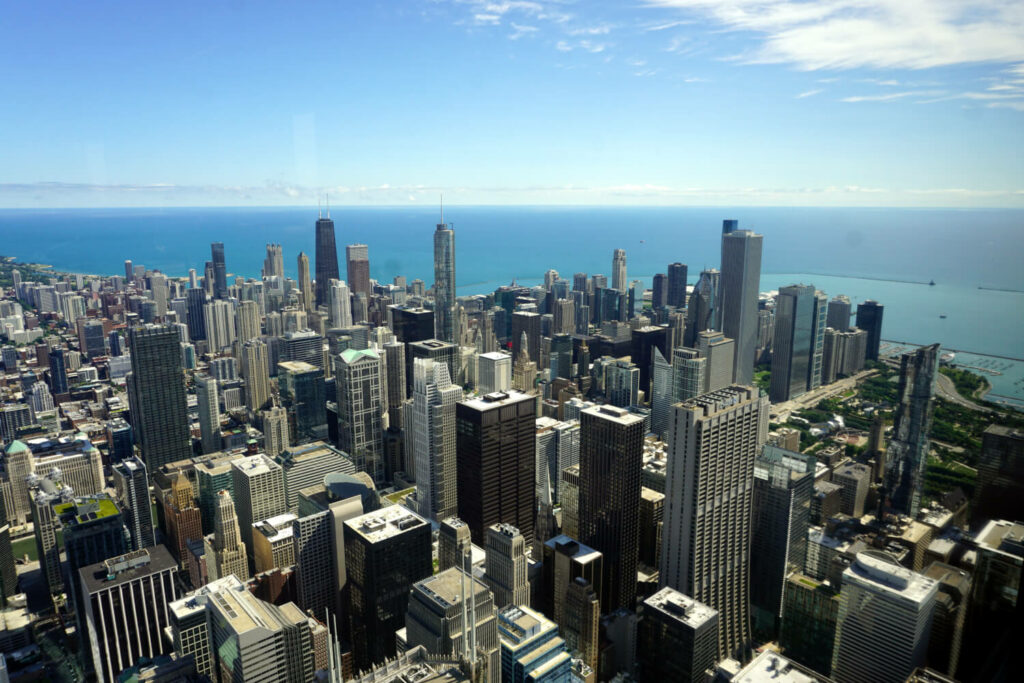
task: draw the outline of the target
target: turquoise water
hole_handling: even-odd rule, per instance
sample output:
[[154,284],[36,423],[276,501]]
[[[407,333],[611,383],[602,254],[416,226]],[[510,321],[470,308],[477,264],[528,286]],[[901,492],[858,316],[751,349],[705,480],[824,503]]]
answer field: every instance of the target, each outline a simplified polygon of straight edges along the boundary
[[[556,268],[565,279],[577,271],[610,275],[612,249],[626,248],[629,278],[647,282],[674,260],[688,263],[692,282],[702,268],[718,266],[722,218],[733,218],[764,235],[762,291],[797,282],[811,283],[829,295],[847,294],[854,304],[872,297],[885,305],[883,338],[916,344],[939,342],[946,348],[1024,359],[1024,210],[741,208],[449,207],[444,216],[455,227],[458,292],[462,295],[486,292],[515,280],[526,285],[538,283],[547,269]],[[109,274],[122,273],[124,258],[177,277],[186,275],[190,267],[202,272],[211,241],[224,241],[229,273],[259,277],[267,242],[283,244],[286,273],[295,277],[298,251],[313,255],[314,207],[257,208],[203,208],[54,210],[0,210],[0,254],[48,264],[65,271]],[[388,283],[397,274],[432,282],[432,235],[438,212],[422,208],[346,208],[333,211],[342,258],[345,243],[368,243],[372,277]],[[1000,394],[1024,397],[1016,370],[993,380]],[[933,280],[937,285],[910,284]]]

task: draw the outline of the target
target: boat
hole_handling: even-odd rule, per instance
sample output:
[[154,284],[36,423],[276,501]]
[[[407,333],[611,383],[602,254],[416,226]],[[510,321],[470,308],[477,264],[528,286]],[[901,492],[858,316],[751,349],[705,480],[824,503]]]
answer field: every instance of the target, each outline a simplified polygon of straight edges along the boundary
[[947,315],[943,313],[944,314],[940,314],[940,319],[946,319],[947,317]]
[[929,282],[929,286],[935,286],[935,284],[936,284],[934,280],[932,280]]

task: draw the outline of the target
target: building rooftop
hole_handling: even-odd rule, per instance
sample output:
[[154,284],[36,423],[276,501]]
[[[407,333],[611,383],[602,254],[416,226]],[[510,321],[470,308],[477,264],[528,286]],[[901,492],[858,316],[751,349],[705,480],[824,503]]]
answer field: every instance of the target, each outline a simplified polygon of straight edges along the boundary
[[988,523],[977,536],[977,543],[980,548],[1008,553],[1019,557],[1024,556],[1024,523],[1001,520],[993,520]]
[[85,524],[120,514],[120,510],[115,502],[107,496],[77,498],[73,501],[54,505],[54,513],[64,520],[66,515],[68,520],[73,519],[76,524]]
[[612,421],[622,425],[631,425],[639,422],[643,422],[643,418],[623,408],[605,404],[583,409],[580,414],[587,414],[595,416],[605,420]]
[[561,534],[552,538],[545,542],[545,545],[556,550],[560,548],[570,552],[566,553],[581,563],[585,563],[602,556],[600,552],[579,542],[565,534]]
[[178,567],[177,562],[164,545],[156,545],[83,567],[79,571],[84,585],[90,594],[104,589],[130,582],[136,579]]
[[732,678],[732,683],[828,683],[829,679],[793,662],[780,654],[772,651],[765,651],[760,654]]
[[302,361],[279,361],[278,366],[279,370],[284,370],[289,373],[294,374],[298,374],[322,371],[318,367]]
[[509,390],[502,392],[495,392],[478,397],[468,399],[461,402],[461,404],[479,411],[486,411],[528,400],[531,401],[536,400],[534,396],[515,390]]
[[430,524],[417,514],[400,505],[392,505],[345,521],[345,525],[370,542],[375,543],[401,534],[411,529]]
[[280,466],[263,453],[250,456],[244,456],[231,461],[231,466],[250,477],[269,473],[276,469],[280,469]]
[[855,561],[843,572],[844,584],[849,579],[863,585],[867,583],[875,588],[889,594],[907,599],[917,603],[924,601],[937,589],[937,582],[910,570],[900,564],[891,556],[883,552],[872,550],[867,550],[857,554]]
[[666,586],[643,601],[645,611],[649,609],[658,611],[695,629],[718,617],[718,611],[670,587]]
[[246,590],[244,585],[233,573],[211,582],[190,593],[185,597],[170,603],[168,607],[175,617],[180,620],[192,614],[204,611],[210,594],[219,591],[233,590],[238,591]]
[[500,637],[502,641],[508,641],[512,646],[517,645],[550,628],[557,628],[554,623],[541,614],[523,606],[509,606],[499,612],[498,616]]
[[463,584],[468,597],[474,589],[479,599],[479,595],[488,591],[488,586],[477,578],[467,576],[463,571],[456,567],[452,567],[420,581],[413,586],[413,591],[419,592],[445,609],[462,604]]
[[507,359],[511,361],[512,355],[507,353],[495,351],[496,352],[490,352],[479,354],[479,358],[484,358],[497,361]]
[[364,358],[375,360],[379,360],[379,355],[375,349],[366,349],[358,350],[349,348],[343,351],[340,355],[341,360],[347,364],[352,364]]
[[276,543],[287,539],[293,537],[293,527],[292,522],[298,518],[297,515],[290,513],[285,513],[271,518],[254,523],[253,527],[265,536],[270,543]]

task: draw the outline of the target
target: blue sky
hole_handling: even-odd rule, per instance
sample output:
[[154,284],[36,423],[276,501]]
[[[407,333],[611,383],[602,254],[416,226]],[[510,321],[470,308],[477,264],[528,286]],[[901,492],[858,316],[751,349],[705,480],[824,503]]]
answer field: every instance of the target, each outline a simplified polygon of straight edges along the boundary
[[336,204],[434,204],[442,191],[451,204],[585,204],[907,206],[1024,207],[1024,2],[1017,0],[691,0],[579,1],[425,0],[421,2],[38,2],[5,2],[0,23],[0,207],[313,204],[324,193]]

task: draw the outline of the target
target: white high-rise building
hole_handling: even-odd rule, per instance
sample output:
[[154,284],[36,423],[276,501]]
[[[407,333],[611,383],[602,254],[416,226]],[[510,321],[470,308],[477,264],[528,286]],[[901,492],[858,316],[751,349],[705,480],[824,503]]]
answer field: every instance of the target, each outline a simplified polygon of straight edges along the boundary
[[613,254],[612,275],[612,284],[611,288],[625,294],[627,285],[626,251],[622,249],[615,249]]
[[207,375],[196,375],[195,380],[196,393],[201,434],[202,452],[206,454],[221,450],[220,416],[218,401],[218,384],[216,379]]
[[234,308],[231,301],[223,300],[214,300],[204,305],[203,310],[208,345],[211,353],[216,353],[231,346],[237,337],[235,323]]
[[719,298],[721,329],[725,336],[735,340],[733,379],[737,384],[750,385],[753,381],[753,374],[758,337],[758,305],[763,236],[748,230],[736,230],[736,221],[726,221],[723,230],[721,257],[721,286]]
[[339,448],[348,454],[359,471],[366,472],[373,478],[375,483],[383,483],[386,474],[383,447],[383,435],[388,407],[386,385],[386,369],[380,353],[374,349],[347,349],[335,358]]
[[507,391],[511,388],[512,370],[512,358],[510,354],[502,352],[491,352],[478,355],[477,386],[481,394]]
[[417,495],[420,515],[439,522],[457,514],[456,465],[456,405],[462,396],[461,388],[450,381],[447,363],[417,357],[413,366],[414,375],[411,420],[412,439],[411,450],[417,476]]
[[330,324],[332,328],[338,328],[351,327],[353,323],[351,304],[351,294],[346,282],[332,279],[329,284],[328,291],[328,305]]
[[843,572],[839,611],[832,665],[832,677],[839,683],[867,681],[882,683],[903,683],[916,668],[924,664],[927,653],[932,620],[934,615],[939,583],[903,567],[892,556],[880,551],[868,550],[857,554],[855,561]]
[[241,582],[249,579],[248,558],[246,548],[242,541],[239,525],[234,503],[229,492],[221,489],[217,494],[214,515],[214,532],[204,538],[205,557],[210,581],[214,581],[233,574]]
[[747,659],[751,646],[749,607],[749,551],[755,462],[768,436],[769,400],[755,388],[734,385],[675,405],[669,428],[669,448],[666,480],[660,585],[669,586],[721,612],[718,656]]
[[236,322],[237,337],[242,343],[259,337],[261,329],[261,319],[260,310],[258,302],[250,300],[240,301],[236,312],[237,324]]
[[496,524],[488,527],[486,538],[485,581],[493,592],[495,604],[500,609],[510,605],[518,606],[530,604],[530,590],[525,539],[516,527],[509,524]]
[[236,459],[231,462],[231,471],[236,511],[242,539],[251,558],[253,555],[253,523],[283,514],[288,511],[282,467],[264,454],[257,454]]

